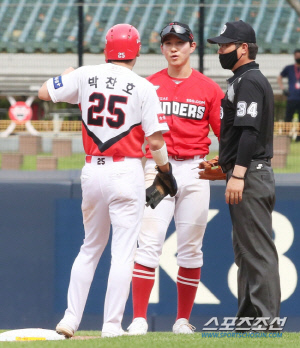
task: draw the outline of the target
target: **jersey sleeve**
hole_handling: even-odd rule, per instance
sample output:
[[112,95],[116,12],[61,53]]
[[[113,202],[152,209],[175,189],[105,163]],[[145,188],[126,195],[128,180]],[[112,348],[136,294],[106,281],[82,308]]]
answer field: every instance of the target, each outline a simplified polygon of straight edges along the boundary
[[264,94],[263,88],[259,85],[257,81],[253,80],[245,79],[241,79],[239,87],[237,89],[235,98],[236,106],[236,113],[234,122],[234,126],[252,127],[259,131],[260,131],[262,115]]
[[221,113],[221,101],[224,97],[224,93],[223,92],[219,86],[217,86],[214,93],[215,97],[212,101],[209,111],[209,123],[215,135],[219,140],[220,137],[220,133]]
[[79,68],[65,75],[61,75],[56,77],[50,78],[47,82],[47,86],[49,94],[51,98],[54,103],[61,102],[67,102],[71,104],[77,104],[80,102],[79,97],[80,92],[79,89],[80,73]]
[[158,96],[153,85],[149,81],[147,83],[144,96],[142,104],[142,127],[146,137],[151,135],[156,132],[160,131],[164,132],[169,130],[166,120],[166,118],[161,108]]

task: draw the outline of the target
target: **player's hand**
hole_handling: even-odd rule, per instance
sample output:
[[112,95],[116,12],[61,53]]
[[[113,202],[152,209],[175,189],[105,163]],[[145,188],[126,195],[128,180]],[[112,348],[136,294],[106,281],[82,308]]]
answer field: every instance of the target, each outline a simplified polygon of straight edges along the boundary
[[223,172],[221,167],[218,162],[219,158],[219,156],[215,156],[212,160],[200,162],[199,167],[200,171],[199,174],[199,178],[205,180],[210,180],[214,181],[215,180],[226,180],[226,174],[224,173]]
[[70,67],[64,71],[61,75],[65,75],[75,70],[73,67]]
[[244,188],[244,180],[236,179],[232,177],[231,177],[228,182],[226,188],[225,195],[226,203],[229,204],[229,203],[233,205],[233,204],[237,204],[242,201],[242,196]]
[[219,165],[218,160],[219,162],[219,156],[215,156],[214,158],[208,161],[204,161],[200,162],[199,167],[199,169],[204,169],[208,166],[212,167],[217,166]]
[[289,90],[287,89],[285,89],[281,92],[283,92],[283,95],[288,97],[289,95]]

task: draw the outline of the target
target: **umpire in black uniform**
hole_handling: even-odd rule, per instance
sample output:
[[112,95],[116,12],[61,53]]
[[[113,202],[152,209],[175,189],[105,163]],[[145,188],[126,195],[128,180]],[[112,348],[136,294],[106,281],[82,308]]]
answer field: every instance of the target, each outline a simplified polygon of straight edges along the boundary
[[231,70],[234,74],[228,81],[228,87],[226,95],[222,101],[220,146],[219,151],[219,164],[227,174],[226,203],[230,203],[229,207],[233,228],[233,246],[235,257],[235,262],[238,267],[238,310],[237,317],[269,317],[268,323],[279,316],[280,306],[280,286],[277,251],[272,238],[272,213],[275,202],[275,182],[270,160],[273,154],[274,102],[273,91],[268,81],[259,69],[259,65],[254,61],[258,50],[255,32],[250,25],[240,20],[226,23],[219,36],[206,40],[210,43],[219,45],[219,58],[222,68]]

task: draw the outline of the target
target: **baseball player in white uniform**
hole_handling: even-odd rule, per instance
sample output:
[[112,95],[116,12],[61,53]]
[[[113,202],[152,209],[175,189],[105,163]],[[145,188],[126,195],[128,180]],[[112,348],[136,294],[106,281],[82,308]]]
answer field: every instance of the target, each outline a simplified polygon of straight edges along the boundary
[[168,172],[173,179],[168,161],[167,150],[161,131],[168,130],[155,89],[152,84],[132,71],[141,47],[139,32],[130,24],[118,24],[107,32],[105,52],[107,64],[81,67],[77,69],[69,68],[62,75],[46,81],[39,91],[39,99],[56,102],[66,102],[79,105],[82,112],[82,131],[83,143],[86,154],[86,161],[81,173],[82,195],[82,208],[85,238],[78,255],[73,264],[68,292],[68,305],[63,318],[57,325],[56,331],[70,338],[79,327],[95,270],[109,239],[110,225],[112,224],[111,264],[104,307],[104,320],[101,337],[111,337],[123,335],[121,323],[126,302],[129,294],[134,258],[145,202],[145,192],[144,175],[141,160],[143,156],[142,147],[146,136],[156,162],[162,172]]
[[[168,67],[147,78],[155,86],[170,130],[163,135],[168,147],[169,160],[172,165],[179,189],[175,197],[166,197],[156,209],[145,208],[141,232],[139,236],[139,247],[136,253],[132,284],[133,302],[133,321],[128,329],[130,335],[146,334],[148,329],[147,318],[147,308],[155,277],[155,270],[159,265],[159,261],[168,227],[174,215],[177,235],[177,262],[178,266],[177,287],[178,296],[177,309],[177,315],[173,329],[174,334],[192,334],[194,329],[189,320],[200,279],[201,269],[203,262],[202,243],[208,218],[210,191],[208,181],[198,179],[198,167],[208,153],[211,142],[209,135],[210,126],[218,138],[220,130],[220,112],[221,100],[224,94],[219,86],[213,81],[199,72],[190,67],[190,56],[196,47],[193,34],[189,26],[183,23],[173,22],[164,27],[161,32],[161,50],[168,63]],[[145,167],[146,186],[150,185],[155,175],[155,164],[147,146],[146,153],[147,161]]]

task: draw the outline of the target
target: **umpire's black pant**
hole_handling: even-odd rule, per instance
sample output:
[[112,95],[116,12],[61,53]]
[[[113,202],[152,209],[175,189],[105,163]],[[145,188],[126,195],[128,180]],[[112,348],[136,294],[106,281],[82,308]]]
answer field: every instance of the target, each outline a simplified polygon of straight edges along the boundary
[[[229,206],[233,229],[233,246],[235,257],[235,262],[238,267],[238,308],[237,317],[270,317],[270,321],[275,317],[279,317],[281,295],[278,265],[278,257],[276,248],[272,239],[272,213],[275,202],[275,184],[273,171],[269,161],[253,160],[247,172],[245,181],[242,202]],[[232,175],[232,170],[228,172],[227,179]]]

